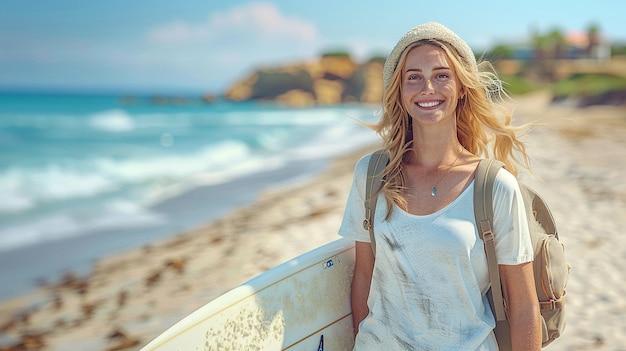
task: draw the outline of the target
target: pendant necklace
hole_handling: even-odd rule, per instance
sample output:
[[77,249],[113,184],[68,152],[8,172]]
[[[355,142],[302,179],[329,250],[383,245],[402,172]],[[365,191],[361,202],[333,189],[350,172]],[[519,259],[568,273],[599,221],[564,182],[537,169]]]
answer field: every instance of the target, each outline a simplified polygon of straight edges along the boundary
[[433,186],[432,185],[431,192],[431,197],[435,197],[437,193],[437,186],[441,181],[449,172],[451,168],[453,168],[462,153],[462,150],[457,156],[453,163],[449,166],[445,172]]

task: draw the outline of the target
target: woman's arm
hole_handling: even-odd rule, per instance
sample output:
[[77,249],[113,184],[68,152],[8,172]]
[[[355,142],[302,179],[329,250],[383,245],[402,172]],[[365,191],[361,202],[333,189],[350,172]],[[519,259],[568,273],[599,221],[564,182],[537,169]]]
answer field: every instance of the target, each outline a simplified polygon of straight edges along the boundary
[[355,241],[355,266],[351,289],[351,302],[355,335],[357,334],[360,322],[368,315],[369,311],[367,304],[372,276],[374,263],[374,256],[371,245],[371,243]]
[[512,345],[512,350],[521,350],[528,351],[541,349],[541,343],[542,335],[538,300],[535,288],[532,261],[517,265],[500,265],[499,268],[503,290],[504,297],[507,303],[507,308],[510,325]]

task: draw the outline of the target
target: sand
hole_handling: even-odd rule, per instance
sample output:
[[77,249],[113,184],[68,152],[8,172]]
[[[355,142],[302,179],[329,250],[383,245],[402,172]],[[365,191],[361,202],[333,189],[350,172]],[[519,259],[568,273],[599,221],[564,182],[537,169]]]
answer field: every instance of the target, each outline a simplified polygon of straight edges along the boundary
[[[337,231],[351,182],[353,167],[358,158],[377,147],[373,146],[337,159],[330,167],[314,179],[279,189],[268,189],[253,203],[202,227],[166,240],[99,260],[94,266],[92,274],[85,278],[66,276],[58,279],[59,284],[50,284],[18,298],[0,302],[0,329],[4,334],[0,341],[0,350],[11,349],[8,345],[29,345],[35,350],[136,350],[183,317],[216,297],[260,273],[302,253],[338,238]],[[568,325],[563,336],[550,346],[549,350],[626,350],[626,299],[620,295],[626,288],[623,270],[626,265],[626,237],[620,231],[626,227],[626,184],[622,181],[626,155],[626,109],[622,107],[592,107],[584,109],[549,105],[547,95],[538,93],[516,99],[515,117],[520,122],[543,119],[545,125],[535,128],[526,138],[533,163],[534,176],[526,174],[520,178],[539,191],[552,207],[572,268],[568,288],[567,317]]]

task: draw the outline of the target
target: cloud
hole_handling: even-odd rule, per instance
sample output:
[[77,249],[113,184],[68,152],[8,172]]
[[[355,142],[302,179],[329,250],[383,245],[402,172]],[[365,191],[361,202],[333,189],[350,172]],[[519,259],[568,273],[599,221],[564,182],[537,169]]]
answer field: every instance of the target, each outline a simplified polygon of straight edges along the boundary
[[[89,37],[89,30],[72,32],[68,36],[53,32],[34,35],[15,33],[5,34],[0,31],[0,46],[11,50],[0,50],[0,63],[7,74],[0,75],[0,85],[97,86],[128,87],[146,87],[153,90],[174,88],[219,91],[260,65],[272,65],[281,62],[292,62],[312,57],[319,54],[320,42],[319,33],[313,22],[281,11],[275,4],[257,2],[208,13],[203,20],[190,20],[182,17],[153,27],[141,28],[139,32],[112,31],[110,37]],[[125,36],[119,37],[114,34],[123,32]]]
[[312,57],[320,53],[321,42],[317,28],[313,23],[304,19],[281,12],[277,6],[271,3],[255,2],[208,14],[205,21],[176,20],[150,29],[147,33],[150,57],[149,62],[159,64],[153,61],[168,62],[167,71],[176,71],[187,76],[190,80],[201,81],[208,85],[222,87],[259,65],[271,65],[281,62],[292,62]]
[[198,41],[207,38],[210,32],[208,27],[204,24],[196,26],[192,25],[180,20],[178,20],[160,27],[155,28],[150,31],[149,36],[152,42],[159,44],[165,44]]
[[299,18],[284,14],[272,3],[252,3],[232,8],[229,10],[210,14],[205,22],[197,23],[191,23],[181,20],[174,21],[152,29],[149,33],[150,40],[154,43],[164,45],[194,43],[224,44],[231,43],[241,44],[246,43],[276,43],[295,42],[310,43],[315,41],[318,35],[316,27],[311,23]]

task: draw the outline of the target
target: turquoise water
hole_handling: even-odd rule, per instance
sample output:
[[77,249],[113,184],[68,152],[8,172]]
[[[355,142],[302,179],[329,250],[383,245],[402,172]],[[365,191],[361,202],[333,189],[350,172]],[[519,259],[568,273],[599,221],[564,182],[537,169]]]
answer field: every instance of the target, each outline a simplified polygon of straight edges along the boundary
[[[374,107],[357,105],[322,108],[296,109],[267,104],[217,102],[211,103],[190,99],[179,105],[159,105],[149,98],[122,99],[116,96],[29,94],[5,94],[0,94],[0,227],[0,266],[6,260],[15,260],[18,252],[30,252],[37,257],[29,259],[28,274],[0,269],[0,281],[20,276],[22,280],[49,275],[51,267],[58,271],[71,269],[110,251],[119,250],[194,227],[252,199],[259,189],[316,173],[331,158],[375,140],[374,134],[353,120],[373,121],[375,112]],[[69,247],[79,242],[83,251],[70,257],[53,256],[45,260],[41,254],[46,246]]]

